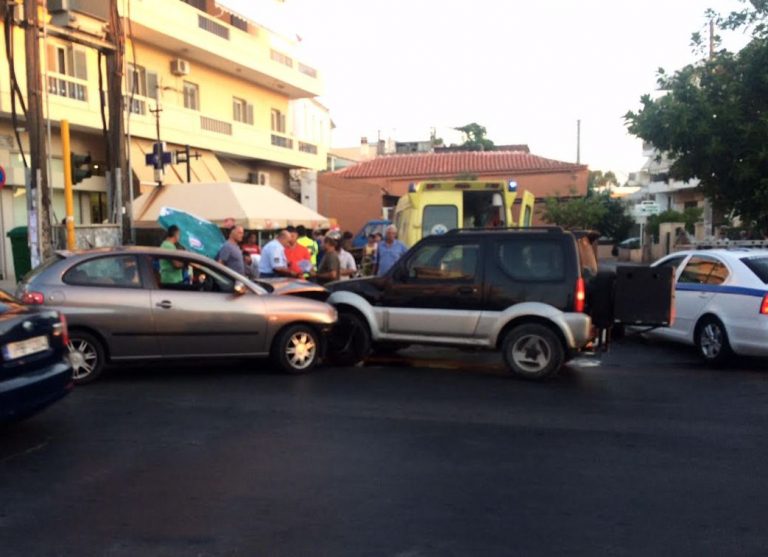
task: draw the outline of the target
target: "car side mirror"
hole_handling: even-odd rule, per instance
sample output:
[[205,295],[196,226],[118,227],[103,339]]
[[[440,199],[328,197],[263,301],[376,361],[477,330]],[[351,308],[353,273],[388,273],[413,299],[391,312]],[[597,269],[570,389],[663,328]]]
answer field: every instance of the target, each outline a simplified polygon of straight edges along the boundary
[[233,292],[238,296],[241,296],[247,293],[247,288],[244,283],[240,282],[241,281],[235,281]]

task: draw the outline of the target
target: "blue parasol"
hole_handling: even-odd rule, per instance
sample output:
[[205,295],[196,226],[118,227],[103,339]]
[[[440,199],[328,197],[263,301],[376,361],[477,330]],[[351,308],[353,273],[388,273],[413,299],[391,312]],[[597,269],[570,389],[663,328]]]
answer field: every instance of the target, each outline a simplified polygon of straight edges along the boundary
[[185,249],[215,259],[221,247],[226,241],[218,226],[211,222],[184,211],[162,206],[159,213],[158,223],[167,230],[170,226],[175,225],[179,227],[181,233],[180,242]]

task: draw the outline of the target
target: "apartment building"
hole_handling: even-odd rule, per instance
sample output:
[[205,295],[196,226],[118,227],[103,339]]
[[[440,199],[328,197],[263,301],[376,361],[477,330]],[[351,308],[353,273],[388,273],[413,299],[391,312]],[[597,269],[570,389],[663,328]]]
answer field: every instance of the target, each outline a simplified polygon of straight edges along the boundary
[[[157,121],[167,152],[183,151],[188,144],[193,155],[189,170],[191,182],[236,181],[270,186],[298,200],[311,180],[291,180],[292,173],[325,169],[332,122],[326,108],[312,100],[323,92],[322,74],[299,58],[299,38],[280,33],[228,10],[211,0],[122,0],[118,2],[123,24],[126,63],[124,91],[128,155],[135,196],[157,186],[153,169],[144,163],[157,137]],[[52,213],[58,223],[64,217],[63,172],[59,126],[62,118],[71,121],[73,153],[89,153],[95,162],[93,177],[75,185],[75,218],[77,224],[100,223],[109,219],[112,205],[104,178],[106,154],[102,123],[100,83],[106,86],[106,70],[96,51],[47,35],[41,45],[47,92],[43,105],[50,130]],[[8,55],[0,48],[0,165],[6,170],[7,184],[0,193],[0,227],[3,232],[27,222],[23,154],[29,150],[22,116],[17,121],[22,147],[18,145],[11,119],[11,91]],[[108,4],[105,0],[49,0],[41,3],[47,24],[76,26],[96,35],[107,26]],[[14,66],[20,89],[26,94],[23,30],[15,25],[11,39]],[[174,164],[166,167],[163,183],[187,182],[187,164]],[[3,254],[3,276],[9,276],[7,248]],[[283,0],[257,0],[273,3],[278,10]],[[0,28],[0,45],[5,43],[4,31]]]

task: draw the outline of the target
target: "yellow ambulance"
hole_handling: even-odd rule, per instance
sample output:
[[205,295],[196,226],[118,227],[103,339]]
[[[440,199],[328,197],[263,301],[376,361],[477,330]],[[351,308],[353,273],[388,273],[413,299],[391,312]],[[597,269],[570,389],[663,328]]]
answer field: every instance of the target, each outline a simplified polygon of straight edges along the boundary
[[525,227],[531,226],[534,210],[535,196],[528,191],[524,191],[519,195],[520,201],[516,203],[518,198],[517,183],[513,181],[424,181],[411,184],[408,193],[400,198],[396,207],[394,221],[400,240],[409,248],[425,236],[443,234],[452,229],[461,228]]

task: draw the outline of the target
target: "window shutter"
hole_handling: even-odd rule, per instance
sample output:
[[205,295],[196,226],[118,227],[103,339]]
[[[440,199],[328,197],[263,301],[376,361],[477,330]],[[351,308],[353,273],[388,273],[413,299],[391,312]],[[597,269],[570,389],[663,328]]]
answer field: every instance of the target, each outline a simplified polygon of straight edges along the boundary
[[286,117],[284,114],[280,114],[280,133],[285,133],[286,131]]
[[72,58],[73,62],[73,75],[77,78],[83,80],[87,80],[87,60],[86,51],[79,49],[73,49],[73,54]]
[[48,71],[53,72],[58,72],[58,55],[56,46],[49,44],[47,47],[47,65]]
[[159,99],[159,84],[158,73],[151,71],[147,71],[146,73],[147,91],[146,95],[150,98],[155,99]]
[[252,125],[254,124],[254,109],[253,105],[249,103],[246,107],[246,111],[247,113],[246,118],[247,124]]

